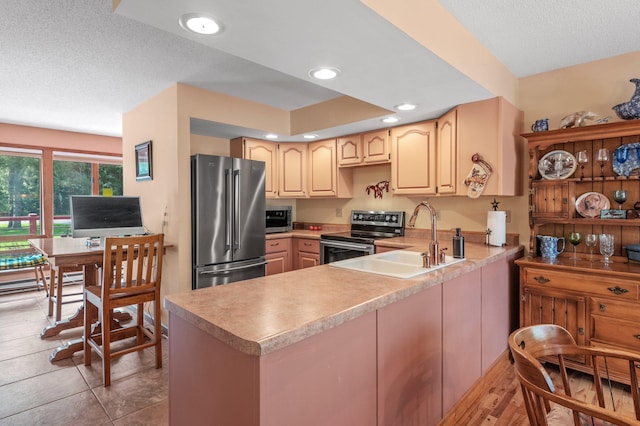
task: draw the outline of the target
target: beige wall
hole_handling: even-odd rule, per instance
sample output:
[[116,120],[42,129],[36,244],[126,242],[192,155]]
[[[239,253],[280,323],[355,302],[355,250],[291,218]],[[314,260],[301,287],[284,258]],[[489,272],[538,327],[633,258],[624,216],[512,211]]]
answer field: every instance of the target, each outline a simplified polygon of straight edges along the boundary
[[122,155],[122,138],[97,135],[82,133],[9,124],[0,123],[0,143],[21,146],[39,147],[57,149],[71,149],[78,152],[83,152],[101,154]]

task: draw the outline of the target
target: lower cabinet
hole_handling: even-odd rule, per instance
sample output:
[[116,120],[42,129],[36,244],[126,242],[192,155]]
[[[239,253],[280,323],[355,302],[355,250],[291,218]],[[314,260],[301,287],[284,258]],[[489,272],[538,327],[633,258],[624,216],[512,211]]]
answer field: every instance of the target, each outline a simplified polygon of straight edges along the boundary
[[436,425],[442,417],[442,332],[442,285],[439,284],[408,298],[384,307],[377,311],[378,337],[378,425]]
[[315,239],[299,238],[293,238],[295,262],[295,269],[299,269],[316,266],[320,264],[320,251],[319,240]]
[[443,412],[448,412],[460,398],[482,375],[481,366],[482,359],[481,354],[482,342],[481,321],[482,313],[481,270],[479,269],[448,281],[443,284],[442,299],[443,336],[442,340],[443,350],[442,368],[443,372]]
[[290,271],[292,268],[291,243],[291,238],[280,238],[276,239],[270,239],[266,240],[266,253],[265,258],[267,263],[266,266],[266,275],[273,275],[279,273]]

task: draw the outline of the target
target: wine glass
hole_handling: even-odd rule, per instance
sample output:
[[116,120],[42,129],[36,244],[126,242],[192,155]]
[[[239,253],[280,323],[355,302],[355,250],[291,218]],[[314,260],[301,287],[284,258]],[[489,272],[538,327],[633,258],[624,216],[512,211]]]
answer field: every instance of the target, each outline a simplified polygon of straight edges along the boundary
[[573,256],[569,258],[575,260],[581,259],[576,255],[576,249],[577,245],[579,245],[582,240],[582,236],[580,232],[571,232],[569,235],[569,241],[573,246]]
[[600,148],[597,152],[597,161],[599,164],[601,168],[601,177],[604,178],[604,166],[609,160],[609,153],[608,149],[604,148]]
[[625,190],[618,190],[614,191],[613,196],[614,200],[619,204],[619,209],[622,209],[622,203],[626,202],[627,196],[627,191]]
[[606,264],[613,263],[610,259],[614,252],[614,234],[600,234],[599,238],[600,242],[600,253],[604,256],[602,261]]
[[588,248],[589,248],[590,254],[590,261],[593,261],[593,255],[594,247],[597,245],[598,237],[596,234],[587,234],[585,238],[585,243]]
[[589,160],[588,159],[588,155],[586,150],[582,150],[584,151],[579,151],[577,154],[577,161],[580,165],[581,171],[581,175],[580,180],[584,179],[584,170],[585,164],[587,164]]

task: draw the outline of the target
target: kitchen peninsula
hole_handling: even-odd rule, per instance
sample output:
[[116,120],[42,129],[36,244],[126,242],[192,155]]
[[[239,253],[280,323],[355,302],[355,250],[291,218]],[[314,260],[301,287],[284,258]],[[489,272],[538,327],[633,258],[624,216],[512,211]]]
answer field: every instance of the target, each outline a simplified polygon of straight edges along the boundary
[[[221,286],[167,296],[164,303],[170,314],[170,421],[174,424],[266,425],[343,425],[436,424],[507,349],[507,338],[514,321],[512,314],[517,307],[518,275],[514,260],[524,255],[522,246],[493,247],[467,243],[466,261],[410,279],[398,279],[323,265]],[[408,250],[425,251],[427,241],[416,240]]]

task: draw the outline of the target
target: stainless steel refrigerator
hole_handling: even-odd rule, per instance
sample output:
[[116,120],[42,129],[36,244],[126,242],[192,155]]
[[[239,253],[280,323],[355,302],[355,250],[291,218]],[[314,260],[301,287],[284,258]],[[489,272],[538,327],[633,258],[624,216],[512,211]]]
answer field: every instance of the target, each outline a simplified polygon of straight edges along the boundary
[[192,243],[193,275],[192,288],[196,289],[234,282],[265,275],[265,162],[198,154],[191,157],[192,213]]

